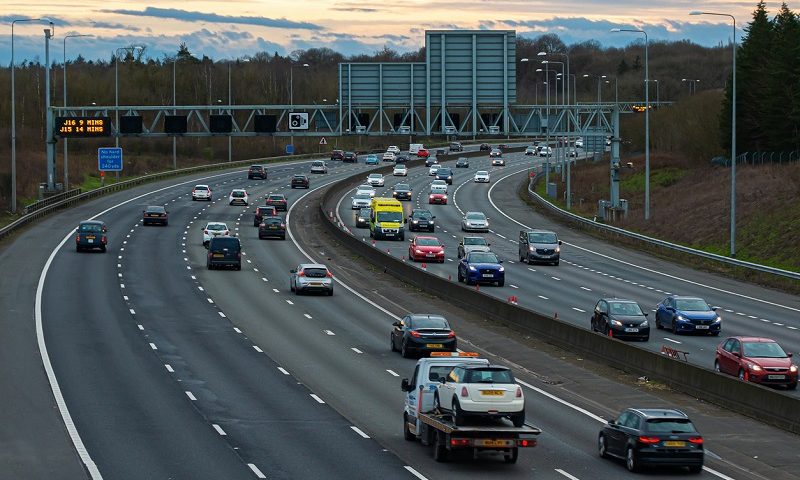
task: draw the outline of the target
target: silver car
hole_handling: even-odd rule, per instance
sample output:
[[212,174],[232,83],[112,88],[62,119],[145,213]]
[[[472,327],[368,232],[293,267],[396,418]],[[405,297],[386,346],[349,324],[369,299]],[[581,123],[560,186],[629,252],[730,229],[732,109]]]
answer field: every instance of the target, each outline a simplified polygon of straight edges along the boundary
[[354,211],[365,207],[369,207],[371,205],[371,201],[372,197],[367,193],[361,193],[351,197],[351,207]]
[[311,167],[311,173],[317,173],[326,174],[328,173],[328,169],[327,164],[323,161],[319,160],[317,161],[313,161]]
[[489,232],[489,222],[487,217],[481,212],[476,212],[467,212],[462,219],[461,226],[462,231],[476,231]]
[[458,258],[462,258],[471,252],[490,252],[490,245],[484,237],[478,236],[464,236],[458,246]]
[[319,292],[327,294],[329,296],[333,295],[333,278],[331,273],[324,264],[301,264],[290,271],[290,290],[297,295],[308,292]]

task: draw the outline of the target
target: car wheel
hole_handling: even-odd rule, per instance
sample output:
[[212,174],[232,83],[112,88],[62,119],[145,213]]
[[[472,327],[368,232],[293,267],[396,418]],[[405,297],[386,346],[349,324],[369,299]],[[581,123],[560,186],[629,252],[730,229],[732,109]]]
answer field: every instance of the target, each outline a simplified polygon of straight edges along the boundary
[[403,418],[404,426],[403,430],[404,434],[404,439],[408,441],[413,441],[417,438],[416,437],[413,433],[410,432],[408,425],[408,419],[407,414],[404,413]]
[[502,281],[498,281],[497,284],[498,287],[503,287],[504,285],[504,280],[500,280]]
[[82,250],[82,249],[80,245],[76,245],[76,252],[81,252]]
[[328,296],[332,296],[333,294],[333,289],[330,289],[327,293]]
[[557,261],[552,264],[555,266],[559,266],[560,262],[561,261]]
[[714,365],[714,370],[717,372],[721,373],[721,371],[719,363],[717,360],[715,360]]
[[688,467],[690,473],[697,474],[702,472],[703,466],[701,465],[693,465]]
[[638,459],[637,461],[635,453],[632,447],[628,447],[626,454],[626,468],[631,472],[636,472],[639,468]]
[[520,254],[519,257],[519,262],[521,263],[525,261],[525,259],[524,255]]
[[410,357],[410,353],[408,349],[407,350],[406,342],[404,339],[401,343],[401,350],[400,350],[402,358],[408,358]]
[[100,249],[102,253],[106,253],[107,249],[107,248],[104,244]]
[[711,332],[711,335],[717,337],[715,336],[719,336],[721,332],[719,331],[714,331],[716,332]]
[[396,352],[397,350],[396,346],[395,345],[394,337],[391,333],[390,336],[390,351],[392,352]]
[[743,381],[749,381],[746,377],[745,371],[744,370],[740,368],[738,374],[739,379]]
[[456,426],[463,426],[466,420],[463,412],[457,399],[455,397],[453,400],[452,407],[453,421]]
[[663,329],[663,325],[662,325],[658,316],[659,315],[656,315],[655,322],[656,329],[659,330]]
[[788,384],[787,387],[788,390],[796,390],[799,383],[795,382],[794,383]]
[[237,271],[241,271],[241,264],[237,265],[236,264],[236,269]]
[[519,450],[518,452],[518,447],[513,447],[515,448],[511,448],[509,452],[504,454],[504,462],[509,464],[513,464],[517,462],[518,456]]
[[525,418],[525,412],[524,410],[516,414],[511,416],[511,420],[514,426],[518,428],[524,426]]
[[603,458],[609,458],[609,456],[607,450],[607,443],[605,438],[604,435],[600,434],[598,440],[598,452],[600,457]]
[[677,326],[675,320],[673,319],[670,326],[670,330],[672,333],[677,335],[678,334],[677,330]]

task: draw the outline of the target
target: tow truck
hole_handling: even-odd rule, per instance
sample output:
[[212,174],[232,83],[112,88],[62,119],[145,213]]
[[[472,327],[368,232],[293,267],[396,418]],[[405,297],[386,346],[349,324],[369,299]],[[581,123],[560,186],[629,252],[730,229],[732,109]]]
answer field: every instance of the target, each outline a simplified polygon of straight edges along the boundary
[[408,441],[420,440],[423,445],[433,446],[435,460],[439,462],[448,462],[451,453],[458,450],[471,450],[474,459],[483,451],[502,452],[505,463],[517,463],[519,448],[535,447],[538,443],[536,437],[542,432],[539,428],[527,425],[515,427],[506,419],[478,419],[465,426],[456,426],[450,414],[436,410],[434,404],[434,394],[440,382],[456,365],[467,364],[489,364],[488,360],[481,358],[474,352],[434,352],[427,358],[422,358],[418,361],[411,379],[403,378],[400,387],[405,393],[405,401],[403,419],[404,439]]

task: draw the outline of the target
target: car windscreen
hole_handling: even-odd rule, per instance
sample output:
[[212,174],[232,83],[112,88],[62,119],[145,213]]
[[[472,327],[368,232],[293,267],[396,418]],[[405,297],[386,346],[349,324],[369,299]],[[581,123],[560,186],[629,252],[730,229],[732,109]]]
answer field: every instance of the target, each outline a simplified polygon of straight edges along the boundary
[[475,175],[480,176],[488,176],[488,172],[486,171],[479,171],[475,173],[477,174]]
[[422,246],[439,246],[440,244],[438,240],[434,238],[417,238],[417,245]]
[[484,383],[507,384],[514,383],[514,377],[510,370],[504,369],[499,369],[483,368],[481,369],[470,369],[466,371],[464,383]]
[[369,177],[371,179],[381,179],[382,177],[382,175],[380,174],[370,174]]
[[327,271],[325,268],[309,267],[303,269],[305,276],[311,278],[323,278],[327,276]]
[[675,301],[676,309],[683,311],[710,311],[711,309],[705,301],[701,299],[676,299]]
[[469,262],[474,263],[498,263],[497,256],[489,252],[477,252],[469,255]]
[[225,230],[227,229],[226,225],[222,224],[208,224],[206,228],[208,230],[218,231]]
[[756,358],[784,358],[787,356],[784,350],[776,342],[743,342],[743,353],[745,357]]
[[363,218],[365,219],[370,217],[371,213],[371,208],[361,208],[358,213],[359,218]]
[[611,314],[621,315],[638,316],[644,315],[642,311],[638,304],[634,303],[626,302],[609,302],[609,309]]
[[430,212],[426,211],[421,211],[423,212],[414,212],[413,215],[414,218],[419,219],[427,220],[431,219],[432,215]]
[[213,239],[211,244],[210,249],[217,250],[225,249],[232,250],[237,250],[240,248],[240,244],[239,240],[235,238],[218,237]]
[[447,378],[448,374],[452,371],[453,367],[451,366],[431,365],[428,376],[429,381],[438,382],[442,379]]
[[410,190],[410,186],[407,184],[396,184],[394,188],[395,191],[406,191]]
[[676,434],[681,433],[695,433],[696,430],[692,422],[687,419],[666,419],[656,418],[654,419],[650,419],[646,421],[646,431],[653,433],[667,433],[665,434],[674,433]]
[[293,180],[297,180],[304,181],[306,180],[306,177],[303,175],[295,175],[293,178]]
[[102,229],[101,225],[97,224],[83,224],[81,225],[80,226],[80,231],[83,232],[100,232],[103,230]]
[[480,213],[467,213],[466,215],[466,219],[471,220],[484,220],[486,219],[485,215],[484,215]]
[[439,168],[437,171],[437,175],[443,176],[448,175],[452,175],[452,171],[448,168]]
[[551,244],[557,243],[557,238],[556,234],[552,233],[530,233],[528,237],[530,243]]
[[450,328],[446,320],[442,317],[434,316],[429,317],[415,317],[414,320],[413,325],[415,329],[427,328],[448,329]]
[[402,223],[402,212],[377,212],[377,222],[385,222]]
[[466,237],[464,240],[463,244],[466,245],[487,245],[487,244],[486,240],[482,237]]

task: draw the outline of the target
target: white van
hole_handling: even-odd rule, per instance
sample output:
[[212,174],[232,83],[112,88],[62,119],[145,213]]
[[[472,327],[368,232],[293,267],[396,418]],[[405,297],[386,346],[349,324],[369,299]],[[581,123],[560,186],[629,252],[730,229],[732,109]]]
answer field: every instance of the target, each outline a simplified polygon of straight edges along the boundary
[[420,149],[424,149],[424,145],[422,144],[413,143],[409,145],[409,154],[412,155],[416,155],[419,151]]

